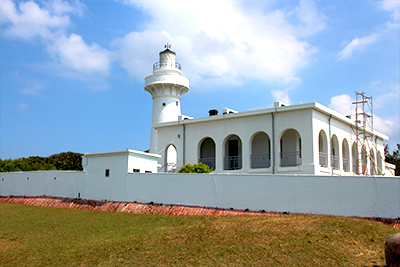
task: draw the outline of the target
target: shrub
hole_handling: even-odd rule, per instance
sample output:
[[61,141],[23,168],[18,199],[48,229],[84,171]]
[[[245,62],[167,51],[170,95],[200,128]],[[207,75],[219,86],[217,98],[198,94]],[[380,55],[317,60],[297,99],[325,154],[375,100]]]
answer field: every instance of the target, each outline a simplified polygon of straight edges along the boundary
[[209,168],[209,166],[205,164],[200,162],[201,163],[193,164],[195,165],[190,164],[190,163],[183,166],[182,166],[178,172],[181,173],[209,173],[213,171]]

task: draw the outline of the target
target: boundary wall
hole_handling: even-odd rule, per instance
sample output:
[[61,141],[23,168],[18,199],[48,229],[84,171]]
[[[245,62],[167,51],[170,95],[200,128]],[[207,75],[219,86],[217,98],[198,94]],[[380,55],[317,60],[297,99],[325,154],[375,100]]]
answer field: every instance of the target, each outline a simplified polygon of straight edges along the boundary
[[51,171],[0,173],[0,196],[41,196],[39,195],[100,200],[147,203],[152,202],[156,203],[195,206],[257,210],[277,212],[306,213],[345,216],[391,218],[400,218],[400,179],[396,177],[350,176],[273,175],[235,174],[158,174],[127,173],[123,175],[105,177],[99,173]]

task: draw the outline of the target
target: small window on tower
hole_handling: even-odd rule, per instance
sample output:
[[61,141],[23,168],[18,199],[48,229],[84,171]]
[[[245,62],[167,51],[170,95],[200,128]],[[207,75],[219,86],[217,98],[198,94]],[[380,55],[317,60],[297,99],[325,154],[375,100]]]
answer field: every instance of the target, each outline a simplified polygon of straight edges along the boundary
[[166,103],[161,104],[164,106],[166,106]]
[[110,169],[106,169],[105,172],[105,177],[109,177],[110,175]]
[[179,102],[177,100],[176,102],[176,106],[179,106]]

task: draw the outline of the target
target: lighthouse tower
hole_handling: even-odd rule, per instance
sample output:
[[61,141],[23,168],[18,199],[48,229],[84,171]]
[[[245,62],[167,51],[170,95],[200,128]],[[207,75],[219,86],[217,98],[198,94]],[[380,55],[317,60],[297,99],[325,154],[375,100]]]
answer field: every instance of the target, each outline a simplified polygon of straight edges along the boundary
[[[180,101],[183,94],[189,91],[189,81],[187,77],[182,76],[181,68],[180,64],[175,61],[176,53],[170,50],[171,45],[167,44],[165,46],[165,50],[159,53],[159,62],[156,62],[153,66],[153,75],[149,76],[145,78],[145,90],[151,94],[153,99],[152,120],[152,124],[160,123],[163,122],[176,121],[181,114],[181,110]],[[157,130],[152,127],[151,129],[150,148],[149,152],[157,154],[159,152],[157,146]]]

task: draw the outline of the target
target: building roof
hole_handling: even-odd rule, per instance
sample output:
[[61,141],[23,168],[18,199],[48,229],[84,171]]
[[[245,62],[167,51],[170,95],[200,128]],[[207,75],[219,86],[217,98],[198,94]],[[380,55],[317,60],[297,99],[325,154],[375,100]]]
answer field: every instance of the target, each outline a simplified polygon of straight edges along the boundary
[[[160,128],[173,126],[183,124],[190,124],[207,122],[220,120],[227,119],[231,119],[244,117],[251,116],[264,115],[274,113],[288,112],[293,111],[297,111],[307,109],[313,109],[318,111],[327,115],[331,115],[335,119],[344,123],[350,126],[355,126],[354,121],[346,116],[327,107],[317,102],[310,103],[301,104],[293,105],[282,105],[278,107],[247,111],[234,113],[230,113],[218,115],[189,119],[168,122],[153,124],[152,127],[156,128]],[[366,131],[381,138],[384,140],[388,140],[388,136],[374,130],[369,129]],[[358,128],[361,130],[361,127]]]
[[161,155],[150,153],[138,151],[136,150],[127,149],[125,150],[121,150],[104,152],[87,153],[83,155],[86,157],[102,157],[109,156],[128,155],[135,155],[148,157],[153,158],[161,158]]

